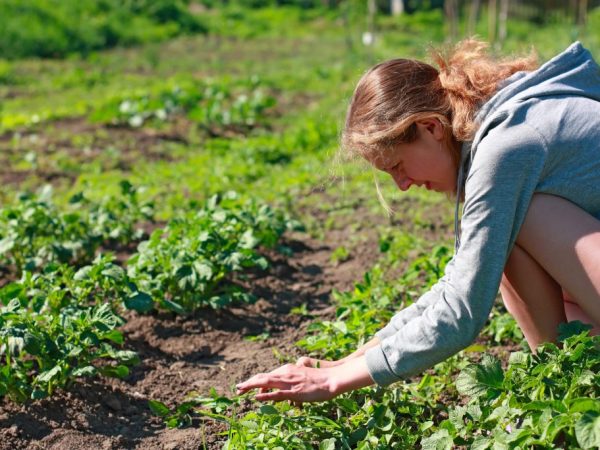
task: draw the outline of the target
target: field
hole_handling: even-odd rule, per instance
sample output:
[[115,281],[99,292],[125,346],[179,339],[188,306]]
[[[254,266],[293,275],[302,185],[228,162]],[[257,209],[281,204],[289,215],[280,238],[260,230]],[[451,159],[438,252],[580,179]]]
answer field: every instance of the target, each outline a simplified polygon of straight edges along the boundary
[[[416,300],[441,276],[453,249],[453,202],[441,195],[414,189],[403,193],[361,161],[343,162],[336,157],[345,110],[357,79],[373,62],[397,56],[426,59],[427,45],[444,43],[444,24],[439,10],[379,19],[380,34],[373,47],[361,44],[362,17],[294,7],[247,9],[232,6],[221,11],[202,7],[195,11],[210,32],[173,37],[165,31],[160,40],[55,59],[20,58],[0,61],[0,354],[0,449],[303,449],[598,448],[600,444],[600,343],[575,322],[561,330],[562,350],[551,343],[532,356],[519,329],[498,300],[484,331],[471,346],[420,376],[386,388],[364,388],[320,404],[259,403],[249,394],[235,396],[236,383],[306,355],[336,360],[370,339],[398,310]],[[600,58],[600,9],[594,9],[584,30],[561,23],[535,27],[515,21],[500,52],[525,51],[535,45],[543,61],[564,49],[576,37]],[[389,217],[377,198],[374,177],[395,213]]]

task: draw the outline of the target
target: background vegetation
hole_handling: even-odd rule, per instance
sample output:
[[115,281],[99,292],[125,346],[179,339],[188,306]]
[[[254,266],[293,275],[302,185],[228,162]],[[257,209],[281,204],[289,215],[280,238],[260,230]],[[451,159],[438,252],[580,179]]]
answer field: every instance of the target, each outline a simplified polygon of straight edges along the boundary
[[[126,377],[137,360],[119,329],[124,314],[166,312],[183,315],[205,306],[216,309],[254,300],[234,283],[253,270],[268,270],[268,263],[258,250],[275,249],[284,255],[292,250],[279,246],[282,233],[303,227],[317,240],[336,232],[344,233],[344,242],[331,255],[332,262],[343,263],[366,241],[378,256],[348,292],[335,292],[330,299],[336,311],[333,320],[315,321],[298,345],[304,351],[325,358],[339,358],[366,340],[401,306],[418,298],[442,273],[452,245],[452,205],[444,198],[416,190],[401,194],[388,179],[381,179],[383,195],[399,213],[388,219],[373,188],[374,173],[362,163],[338,164],[334,159],[347,102],[360,75],[375,62],[395,56],[426,59],[429,46],[442,46],[474,34],[489,41],[494,52],[502,55],[536,49],[542,63],[578,39],[598,57],[600,53],[600,1],[446,0],[296,0],[112,1],[0,0],[0,288],[3,368],[0,372],[0,395],[19,401],[45,397],[83,377],[106,376]],[[475,448],[593,448],[599,435],[598,344],[580,328],[563,330],[567,353],[549,345],[537,360],[525,349],[508,359],[508,349],[519,350],[524,340],[514,322],[498,304],[479,342],[420,377],[386,390],[368,388],[304,410],[285,405],[254,405],[240,413],[244,399],[216,394],[153,401],[149,406],[171,426],[189,425],[198,415],[228,426],[220,439],[230,448],[386,448],[471,446]],[[482,358],[481,353],[494,350],[502,360]]]

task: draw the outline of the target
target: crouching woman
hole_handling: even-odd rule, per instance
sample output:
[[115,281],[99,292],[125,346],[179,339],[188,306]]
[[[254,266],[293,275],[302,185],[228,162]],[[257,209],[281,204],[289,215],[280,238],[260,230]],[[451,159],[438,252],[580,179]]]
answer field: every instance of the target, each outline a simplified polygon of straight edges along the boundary
[[265,374],[259,374],[238,385],[238,394],[258,387],[257,400],[321,401],[373,383],[384,386],[417,374],[468,346],[479,334],[491,311],[498,289],[507,308],[516,319],[533,351],[542,342],[556,341],[558,324],[575,319],[592,325],[594,334],[600,333],[600,69],[586,49],[578,42],[538,68],[532,57],[497,60],[490,56],[484,43],[469,39],[458,44],[450,55],[434,54],[439,70],[426,63],[401,58],[378,64],[367,72],[357,84],[348,112],[343,137],[343,150],[367,159],[374,167],[389,174],[403,192],[413,186],[453,195],[456,199],[456,249],[444,275],[433,288],[412,305],[398,312],[373,339],[350,355],[338,361],[320,361],[306,357]]

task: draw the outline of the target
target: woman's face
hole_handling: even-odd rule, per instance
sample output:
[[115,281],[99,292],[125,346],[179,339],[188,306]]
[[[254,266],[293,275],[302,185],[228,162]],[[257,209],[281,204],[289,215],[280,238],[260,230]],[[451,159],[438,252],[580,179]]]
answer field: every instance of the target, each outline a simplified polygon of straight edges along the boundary
[[412,185],[425,187],[429,190],[453,194],[456,190],[457,174],[455,165],[449,149],[445,146],[443,128],[440,122],[434,118],[416,122],[418,134],[416,140],[408,144],[400,144],[385,155],[377,155],[375,159],[367,158],[369,162],[378,169],[390,174],[396,184],[402,191],[407,191]]

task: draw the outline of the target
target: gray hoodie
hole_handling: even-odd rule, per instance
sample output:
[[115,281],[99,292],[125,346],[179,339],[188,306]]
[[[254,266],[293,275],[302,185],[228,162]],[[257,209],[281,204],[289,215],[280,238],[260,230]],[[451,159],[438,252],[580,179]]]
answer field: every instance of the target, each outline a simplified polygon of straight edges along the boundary
[[481,124],[472,142],[463,146],[463,163],[459,172],[458,189],[462,190],[464,184],[465,200],[456,251],[443,276],[434,287],[413,304],[397,313],[386,326],[376,334],[382,342],[365,353],[369,373],[377,384],[384,386],[419,373],[470,345],[484,326],[495,300],[506,261],[514,244],[534,193],[553,194],[570,200],[600,220],[600,70],[589,52],[577,42],[533,72],[520,72],[507,79],[495,95],[480,108],[476,120]]

